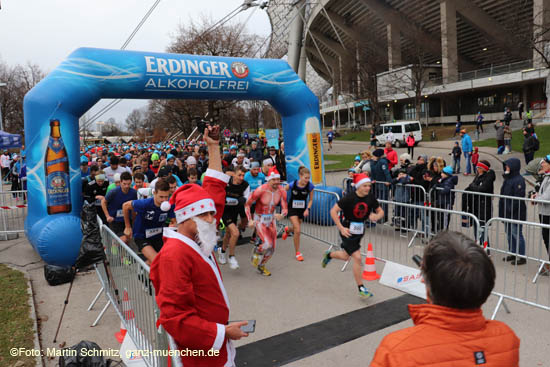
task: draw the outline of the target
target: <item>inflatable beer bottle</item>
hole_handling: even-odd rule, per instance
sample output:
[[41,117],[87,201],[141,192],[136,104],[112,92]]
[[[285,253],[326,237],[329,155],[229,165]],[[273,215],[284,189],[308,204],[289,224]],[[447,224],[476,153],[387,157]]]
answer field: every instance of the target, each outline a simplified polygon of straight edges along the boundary
[[69,213],[72,207],[70,197],[70,184],[69,163],[67,153],[61,136],[59,120],[50,120],[50,135],[46,152],[45,157],[46,193],[47,214]]

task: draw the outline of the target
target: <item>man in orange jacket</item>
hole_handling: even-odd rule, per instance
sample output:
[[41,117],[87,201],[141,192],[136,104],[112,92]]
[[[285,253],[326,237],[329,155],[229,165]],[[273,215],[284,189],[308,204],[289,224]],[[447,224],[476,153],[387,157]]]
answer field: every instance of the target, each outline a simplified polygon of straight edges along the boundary
[[421,268],[427,291],[428,304],[416,305],[409,305],[409,311],[415,326],[391,333],[384,338],[376,351],[371,367],[446,366],[460,367],[481,365],[487,367],[517,367],[519,363],[519,340],[513,331],[504,323],[485,319],[482,313],[481,307],[491,293],[495,283],[495,267],[484,250],[463,234],[445,231],[437,235],[425,249]]

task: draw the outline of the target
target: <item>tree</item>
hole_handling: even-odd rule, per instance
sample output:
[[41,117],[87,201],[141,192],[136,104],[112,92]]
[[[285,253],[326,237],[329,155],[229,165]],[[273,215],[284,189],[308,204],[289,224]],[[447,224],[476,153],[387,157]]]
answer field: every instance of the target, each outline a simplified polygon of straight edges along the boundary
[[[173,53],[195,54],[216,56],[239,57],[252,57],[260,45],[261,37],[247,32],[243,23],[228,24],[211,29],[215,22],[203,15],[198,21],[190,21],[188,25],[180,25],[167,51]],[[243,106],[236,101],[190,100],[152,100],[149,104],[147,120],[151,121],[154,125],[159,125],[174,130],[182,131],[186,137],[191,133],[196,126],[196,119],[205,117],[208,113],[208,118],[218,119],[221,124],[230,127],[235,127],[241,129],[248,123],[243,119],[248,116]]]
[[18,65],[11,67],[4,62],[0,61],[0,82],[6,83],[6,86],[0,88],[0,106],[2,114],[2,125],[4,130],[13,133],[22,133],[24,128],[23,101],[25,94],[37,84],[45,76],[42,70],[37,65],[29,63],[25,66]]
[[127,117],[125,121],[126,123],[126,127],[129,135],[135,135],[139,133],[139,132],[143,127],[145,121],[144,120],[144,116],[140,109],[134,109]]
[[120,128],[115,119],[116,118],[110,117],[105,123],[102,130],[104,136],[122,136],[125,134],[124,133]]

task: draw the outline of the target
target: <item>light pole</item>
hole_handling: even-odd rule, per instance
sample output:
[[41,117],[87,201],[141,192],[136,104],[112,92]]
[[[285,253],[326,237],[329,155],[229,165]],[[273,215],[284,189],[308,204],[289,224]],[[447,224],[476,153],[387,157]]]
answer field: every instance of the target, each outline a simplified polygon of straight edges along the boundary
[[[0,130],[3,130],[3,126],[2,111],[1,98],[0,100]],[[8,85],[6,83],[0,82],[0,87],[4,87]]]

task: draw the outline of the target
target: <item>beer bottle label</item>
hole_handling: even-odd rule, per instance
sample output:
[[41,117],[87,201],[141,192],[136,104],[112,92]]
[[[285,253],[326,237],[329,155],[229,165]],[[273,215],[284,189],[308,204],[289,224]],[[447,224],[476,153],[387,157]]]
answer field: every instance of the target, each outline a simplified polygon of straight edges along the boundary
[[54,151],[57,155],[64,147],[64,144],[62,138],[54,138],[50,136],[49,139],[48,143],[48,147]]
[[70,200],[69,175],[65,172],[58,171],[50,173],[47,177],[46,183],[47,199],[47,206],[51,206],[70,205]]

